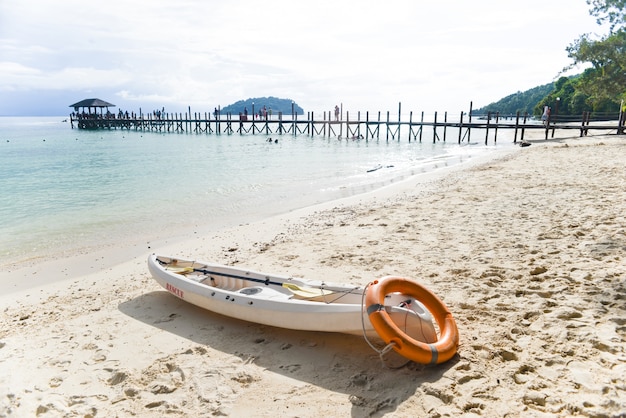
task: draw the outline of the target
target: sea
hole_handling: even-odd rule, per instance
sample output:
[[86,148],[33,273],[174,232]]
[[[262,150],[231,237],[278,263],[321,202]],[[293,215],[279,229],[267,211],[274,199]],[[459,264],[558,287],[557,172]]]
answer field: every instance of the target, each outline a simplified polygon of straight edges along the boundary
[[91,131],[72,128],[66,116],[50,117],[0,117],[0,270],[13,263],[64,256],[126,242],[146,243],[169,236],[182,236],[198,230],[214,230],[259,220],[313,205],[376,190],[406,179],[456,164],[463,164],[480,155],[513,145],[510,139],[484,142],[484,134],[473,132],[470,139],[458,145],[458,132],[449,128],[447,141],[433,139],[433,135],[425,131],[421,142],[409,139],[409,132],[402,132],[393,139],[386,139],[382,132],[379,139],[340,140],[336,137],[284,134],[280,135],[167,133],[126,130],[107,130]]

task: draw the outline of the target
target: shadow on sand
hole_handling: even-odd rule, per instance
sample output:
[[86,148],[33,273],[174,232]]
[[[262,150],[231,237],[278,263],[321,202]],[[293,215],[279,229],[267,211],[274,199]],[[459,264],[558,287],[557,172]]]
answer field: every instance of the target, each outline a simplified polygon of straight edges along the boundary
[[[422,384],[439,380],[446,371],[458,362],[458,355],[445,364],[434,366],[423,366],[406,360],[393,352],[384,356],[388,367],[384,367],[377,353],[373,351],[362,337],[331,333],[296,331],[271,327],[242,321],[212,313],[185,302],[164,291],[154,291],[119,304],[119,310],[126,315],[151,326],[189,340],[197,344],[239,357],[269,371],[336,392],[348,394],[352,405],[352,417],[368,416],[376,417],[393,411],[416,392]],[[407,364],[399,368],[390,368]]]

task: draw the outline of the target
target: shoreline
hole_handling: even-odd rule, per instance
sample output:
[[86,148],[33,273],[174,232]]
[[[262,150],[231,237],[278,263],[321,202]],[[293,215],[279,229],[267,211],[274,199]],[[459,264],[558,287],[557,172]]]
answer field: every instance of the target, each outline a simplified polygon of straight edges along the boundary
[[[388,154],[384,142],[373,144],[349,144],[343,152],[342,142],[318,138],[298,140],[293,139],[267,153],[274,158],[272,165],[282,165],[288,149],[295,144],[299,152],[312,146],[325,154],[329,148],[332,155],[345,155],[347,170],[323,169],[324,175],[302,175],[294,182],[264,174],[258,182],[245,176],[230,175],[244,180],[234,185],[207,186],[200,175],[197,186],[191,178],[182,180],[188,189],[192,185],[199,198],[188,199],[191,193],[174,190],[177,179],[153,178],[142,165],[128,161],[126,165],[141,168],[118,173],[123,178],[141,178],[147,180],[122,187],[128,181],[108,182],[122,186],[117,190],[105,187],[101,193],[96,183],[84,181],[85,187],[73,184],[79,188],[65,196],[65,190],[57,196],[53,186],[43,187],[49,194],[37,193],[38,199],[27,199],[28,193],[6,194],[13,197],[5,209],[7,215],[0,246],[4,247],[0,261],[0,275],[21,266],[34,265],[57,258],[66,258],[74,255],[101,252],[107,246],[111,249],[132,243],[138,251],[154,243],[159,246],[174,239],[192,239],[198,234],[210,234],[215,231],[283,213],[291,210],[374,190],[439,166],[462,163],[476,153],[491,152],[491,147],[439,147],[405,144]],[[109,147],[89,136],[89,141],[71,137],[57,128],[56,133],[61,142],[31,141],[47,148],[52,144],[58,152],[65,145],[76,158],[83,148]],[[120,137],[111,138],[119,141],[116,154],[134,155],[137,148],[145,147],[137,134],[129,142]],[[385,160],[396,167],[366,175],[366,168]],[[186,148],[197,146],[196,135],[186,138]],[[113,202],[109,204],[92,197],[113,195]],[[136,187],[140,183],[154,195],[138,193]],[[254,141],[254,147],[269,151],[264,141]],[[158,135],[149,140],[170,142]],[[159,181],[166,181],[169,187],[158,187]],[[219,176],[212,173],[209,177],[219,183]],[[37,164],[36,160],[26,158],[27,164]],[[363,149],[368,149],[365,159],[361,159]],[[141,162],[151,161],[150,158],[139,158]],[[221,140],[210,143],[219,147]],[[17,145],[18,141],[12,141],[10,147]],[[264,161],[266,157],[262,156],[255,160]],[[43,180],[34,179],[32,185]],[[138,252],[131,247],[131,255]],[[315,168],[324,165],[312,163]],[[206,186],[206,193],[199,192]],[[318,155],[311,158],[315,163]],[[229,170],[216,170],[223,173]]]
[[[119,255],[82,254],[75,270],[64,267],[61,259],[54,265],[38,265],[35,274],[58,274],[60,279],[34,288],[21,288],[1,296],[2,330],[0,334],[0,415],[115,415],[160,416],[167,413],[273,416],[479,416],[521,416],[620,415],[626,408],[626,330],[625,326],[626,270],[623,258],[626,242],[626,179],[623,174],[624,136],[607,136],[532,141],[532,147],[508,150],[495,157],[441,170],[370,192],[181,241],[157,243],[125,259],[122,247]],[[220,317],[186,304],[163,291],[148,274],[145,259],[150,251],[248,267],[255,270],[361,284],[388,274],[406,275],[425,284],[444,300],[455,316],[461,336],[460,353],[451,361],[433,368],[412,364],[397,370],[383,369],[377,356],[359,337],[281,330]],[[16,285],[34,271],[12,272]],[[1,274],[0,283],[7,289],[7,275]]]
[[195,241],[210,236],[220,237],[220,234],[227,234],[231,231],[271,223],[270,229],[277,227],[285,220],[292,222],[309,213],[323,210],[339,205],[349,205],[371,197],[375,199],[409,190],[420,184],[424,184],[453,172],[462,170],[484,161],[493,159],[504,153],[515,152],[516,148],[510,147],[472,157],[470,161],[445,163],[445,167],[437,168],[437,164],[421,173],[378,187],[371,191],[363,191],[358,193],[273,214],[269,214],[259,217],[254,217],[249,221],[239,221],[233,220],[221,226],[213,224],[188,226],[183,230],[178,229],[175,234],[167,236],[163,233],[141,240],[123,241],[119,244],[108,244],[97,247],[91,246],[76,248],[66,248],[38,253],[30,258],[13,262],[5,262],[0,270],[0,283],[7,293],[23,292],[33,288],[44,287],[60,281],[69,280],[113,268],[118,265],[142,257],[161,248],[187,247]]

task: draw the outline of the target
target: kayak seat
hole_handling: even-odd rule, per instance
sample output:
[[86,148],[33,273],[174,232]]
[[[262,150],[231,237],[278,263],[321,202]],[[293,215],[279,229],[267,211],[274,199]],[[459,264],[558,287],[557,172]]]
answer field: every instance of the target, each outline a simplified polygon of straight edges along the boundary
[[253,296],[259,299],[289,299],[294,296],[286,292],[282,292],[279,290],[264,286],[255,286],[251,287],[244,287],[237,292],[249,296]]

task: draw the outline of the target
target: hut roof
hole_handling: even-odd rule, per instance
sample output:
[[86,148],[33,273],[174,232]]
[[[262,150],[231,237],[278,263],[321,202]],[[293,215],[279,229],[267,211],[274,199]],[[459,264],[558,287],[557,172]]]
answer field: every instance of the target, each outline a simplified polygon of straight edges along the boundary
[[115,105],[99,99],[95,98],[91,99],[85,99],[81,101],[71,105],[69,107],[77,108],[84,107],[115,107]]

